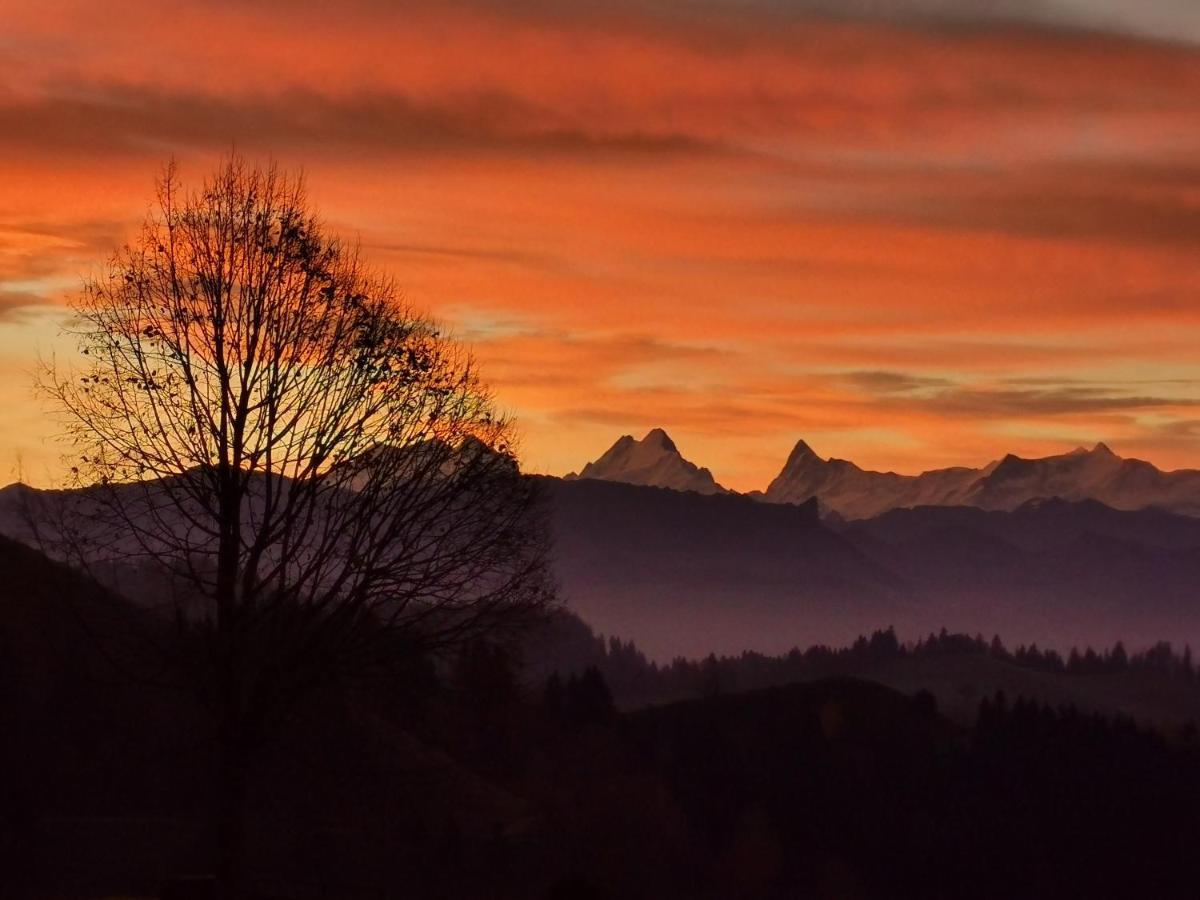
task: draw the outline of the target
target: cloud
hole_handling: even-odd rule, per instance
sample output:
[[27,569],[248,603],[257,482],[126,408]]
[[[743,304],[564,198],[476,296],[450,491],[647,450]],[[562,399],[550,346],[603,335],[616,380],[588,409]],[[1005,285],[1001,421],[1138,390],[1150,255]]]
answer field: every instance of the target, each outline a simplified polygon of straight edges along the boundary
[[22,291],[11,291],[0,289],[0,324],[23,321],[33,309],[46,305],[47,300],[44,296],[30,292]]
[[267,148],[287,147],[291,154],[366,152],[395,156],[436,153],[609,156],[654,154],[671,156],[720,152],[722,148],[691,136],[667,131],[590,128],[506,94],[477,93],[434,102],[420,102],[400,94],[364,91],[348,97],[331,97],[309,90],[291,90],[272,97],[234,98],[112,85],[92,89],[85,95],[52,95],[0,105],[0,152],[144,154],[161,158],[173,148],[227,148],[233,144]]
[[864,371],[847,373],[841,379],[853,387],[868,393],[888,395],[905,394],[944,388],[953,383],[947,379],[914,375],[893,371]]
[[902,401],[908,408],[944,416],[979,419],[1053,418],[1086,414],[1123,412],[1131,413],[1154,409],[1176,409],[1200,406],[1200,398],[1160,395],[1132,394],[1118,387],[1063,385],[1038,389],[1013,389],[978,387],[952,388],[921,397],[905,396]]
[[526,425],[530,459],[548,471],[568,471],[612,442],[613,433],[664,423],[728,484],[761,488],[800,435],[863,465],[910,470],[983,461],[1006,449],[1028,455],[1104,438],[1184,463],[1200,449],[1175,422],[1193,421],[1199,323],[1200,49],[1086,31],[1088,27],[1151,31],[1183,21],[1170,0],[857,2],[760,0],[503,2],[183,3],[75,4],[50,0],[7,11],[0,53],[0,316],[6,320],[2,364],[18,365],[29,333],[18,312],[26,303],[58,300],[126,235],[145,211],[157,165],[174,152],[191,180],[230,146],[307,171],[312,197],[336,229],[361,236],[366,257],[395,274],[410,299],[445,319],[476,348],[486,377]]
[[[444,0],[442,5],[536,22],[586,23],[596,27],[607,23],[637,21],[643,27],[695,28],[735,22],[747,27],[767,29],[818,16],[849,20],[886,22],[928,27],[982,27],[1002,25],[1065,29],[1101,30],[1173,41],[1200,39],[1191,0],[686,0],[680,3],[663,0],[614,0],[601,4],[583,0]],[[384,0],[348,0],[338,6],[348,15],[376,17],[395,15],[396,6]],[[313,0],[294,4],[274,0],[276,8],[318,10],[322,5]],[[230,0],[215,0],[209,6],[218,8],[236,5]]]
[[[1016,376],[987,381],[945,378],[897,371],[862,371],[842,374],[838,379],[868,404],[890,409],[954,418],[1010,420],[1068,417],[1101,413],[1137,413],[1149,410],[1179,410],[1200,406],[1195,379],[1145,379],[1140,382],[1114,383],[1062,376]],[[1158,388],[1162,393],[1137,392],[1138,388]]]
[[691,381],[691,390],[702,389],[694,375],[696,367],[737,365],[739,357],[734,351],[713,345],[691,345],[645,334],[594,334],[527,327],[513,322],[477,320],[458,333],[463,339],[471,342],[485,362],[491,378],[510,389],[523,389],[568,391],[577,396],[597,387],[612,393],[654,393],[657,383],[678,385]]
[[34,308],[59,302],[81,286],[84,274],[106,259],[116,247],[127,227],[114,222],[91,220],[54,222],[7,219],[0,216],[0,321],[23,321],[27,312]]
[[929,195],[900,194],[880,199],[877,215],[954,231],[998,232],[1032,238],[1094,238],[1159,246],[1170,245],[1193,247],[1200,241],[1200,206],[1192,195],[1192,187],[1200,181],[1200,166],[1147,163],[1102,164],[1078,162],[987,173],[987,178],[944,173],[937,203],[929,203]]

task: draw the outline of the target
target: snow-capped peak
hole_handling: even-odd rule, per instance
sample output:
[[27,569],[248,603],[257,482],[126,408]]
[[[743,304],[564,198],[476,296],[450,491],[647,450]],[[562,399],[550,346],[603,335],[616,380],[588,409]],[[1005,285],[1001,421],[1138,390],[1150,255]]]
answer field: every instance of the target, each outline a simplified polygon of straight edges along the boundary
[[717,484],[709,470],[698,466],[683,458],[674,442],[662,428],[654,428],[639,441],[628,435],[621,436],[599,459],[587,464],[579,474],[579,478],[613,481],[709,494],[726,492],[726,489]]

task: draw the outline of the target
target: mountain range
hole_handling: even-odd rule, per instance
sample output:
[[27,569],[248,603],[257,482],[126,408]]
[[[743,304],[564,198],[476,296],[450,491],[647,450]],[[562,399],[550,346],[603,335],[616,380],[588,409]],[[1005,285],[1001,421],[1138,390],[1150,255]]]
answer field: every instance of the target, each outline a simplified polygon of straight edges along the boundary
[[[890,623],[906,638],[945,628],[1067,650],[1072,644],[1106,646],[1123,639],[1136,648],[1164,639],[1200,644],[1200,516],[1172,513],[1163,498],[1193,513],[1185,489],[1197,473],[1164,473],[1136,460],[1122,460],[1104,446],[1034,461],[1008,457],[982,470],[950,470],[913,477],[864,471],[844,461],[822,460],[806,445],[800,445],[766,494],[741,494],[723,489],[705,470],[686,462],[666,433],[656,430],[640,442],[630,438],[572,479],[531,476],[544,496],[553,533],[553,568],[565,604],[598,632],[632,639],[656,660],[753,650],[775,654],[816,643],[841,644]],[[71,492],[39,491],[16,484],[0,491],[0,533],[37,545],[28,514],[56,523]],[[104,584],[144,606],[169,588],[155,567],[93,566]],[[621,483],[625,477],[668,481],[673,487]]]
[[1032,500],[1011,511],[947,506],[895,509],[865,521],[820,520],[812,501],[802,506],[763,503],[738,494],[708,495],[597,481],[542,478],[552,510],[556,575],[566,604],[598,632],[633,639],[655,660],[752,650],[776,654],[813,643],[843,644],[864,630],[891,624],[906,638],[947,629],[1068,651],[1071,646],[1109,646],[1119,639],[1138,649],[1163,639],[1200,646],[1200,519],[1159,510],[1116,510],[1097,501]]
[[[849,460],[821,457],[801,439],[765,491],[747,495],[771,503],[802,503],[816,497],[822,515],[849,520],[868,519],[893,509],[926,506],[967,506],[990,510],[1014,510],[1033,500],[1059,498],[1070,501],[1096,500],[1110,507],[1125,510],[1155,508],[1200,517],[1200,470],[1163,471],[1143,460],[1120,457],[1103,443],[1044,458],[1024,458],[1009,454],[980,468],[952,467],[911,475],[865,470]],[[710,494],[727,492],[714,479],[710,471],[685,459],[669,436],[658,427],[639,442],[629,435],[621,437],[610,449],[571,478],[605,480]]]

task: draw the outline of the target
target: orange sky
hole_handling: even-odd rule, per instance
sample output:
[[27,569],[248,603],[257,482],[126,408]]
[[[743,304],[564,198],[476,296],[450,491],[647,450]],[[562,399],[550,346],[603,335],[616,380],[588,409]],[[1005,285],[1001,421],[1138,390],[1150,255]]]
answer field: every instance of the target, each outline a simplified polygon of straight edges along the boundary
[[1103,22],[1044,15],[1041,23],[932,20],[926,13],[885,21],[791,13],[755,0],[698,5],[686,16],[655,3],[492,2],[295,4],[137,0],[118,4],[19,2],[0,30],[0,479],[52,480],[57,469],[52,423],[31,396],[27,374],[39,354],[70,352],[55,336],[64,299],[144,215],[159,166],[172,153],[197,178],[228,148],[307,170],[312,197],[335,228],[360,235],[368,254],[474,347],[502,402],[521,418],[527,469],[561,474],[598,455],[618,435],[664,425],[685,453],[735,489],[763,488],[801,435],[820,452],[899,472],[986,461],[1002,453],[1045,454],[1100,440],[1165,466],[1200,466],[1200,49],[1062,25],[1102,25],[1195,39],[1169,17],[1175,0],[1133,6],[1105,0]]

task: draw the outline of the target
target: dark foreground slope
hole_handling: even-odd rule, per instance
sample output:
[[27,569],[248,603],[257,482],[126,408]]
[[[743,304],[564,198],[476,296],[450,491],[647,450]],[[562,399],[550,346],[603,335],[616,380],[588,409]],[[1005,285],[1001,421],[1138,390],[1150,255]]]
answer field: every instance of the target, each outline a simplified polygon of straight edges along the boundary
[[[161,661],[173,651],[167,635],[145,612],[84,575],[7,538],[0,538],[0,898],[150,896],[175,875],[212,872],[215,746],[212,723],[186,692],[166,687]],[[266,895],[322,897],[331,883],[350,898],[367,882],[374,897],[380,884],[417,877],[444,884],[450,863],[439,844],[451,826],[460,841],[487,841],[498,825],[516,834],[530,805],[397,724],[415,708],[412,690],[382,685],[361,695],[332,686],[291,717],[279,741],[263,749],[250,768],[250,871]],[[411,837],[417,832],[438,837],[424,842]]]
[[154,670],[141,662],[154,628],[142,613],[83,575],[7,538],[0,538],[0,735],[0,796],[8,798],[10,811],[22,809],[24,799],[35,799],[42,808],[55,809],[62,795],[78,800],[85,785],[90,799],[101,806],[116,797],[133,797],[148,810],[154,806],[153,776],[139,761],[170,749],[169,741],[194,726],[194,719],[170,697],[143,682],[153,679]]
[[[256,898],[457,897],[688,900],[814,898],[1172,896],[1196,883],[1200,762],[1191,729],[1164,738],[1123,723],[1001,699],[984,704],[977,724],[964,728],[942,717],[927,694],[911,697],[868,681],[840,678],[715,696],[619,714],[595,673],[554,688],[522,688],[523,676],[506,653],[481,644],[419,686],[382,681],[330,689],[296,712],[281,740],[261,748],[250,771],[249,868]],[[150,896],[171,876],[208,871],[211,761],[206,726],[183,697],[124,682],[108,669],[72,612],[124,605],[91,582],[20,547],[0,541],[0,632],[5,633],[3,815],[0,819],[0,885],[6,898]]]
[[1200,872],[1188,845],[1200,832],[1189,808],[1198,798],[1196,747],[1172,746],[1131,726],[1004,701],[988,707],[975,729],[958,735],[927,706],[866,682],[827,681],[681,704],[630,716],[628,732],[696,831],[692,839],[708,853],[709,896],[956,897],[1162,896],[1187,887]]
[[[143,614],[85,576],[7,538],[0,538],[0,761],[0,885],[18,897],[27,888],[35,897],[55,895],[61,880],[71,884],[81,870],[89,881],[110,871],[109,860],[125,871],[144,858],[135,841],[120,861],[110,854],[130,833],[127,826],[136,822],[168,843],[174,839],[172,817],[201,803],[205,788],[196,778],[197,715],[176,697],[129,679],[132,669],[149,678],[152,668],[139,665],[141,641],[130,640],[150,626]],[[81,822],[86,830],[115,842],[109,846],[77,839]],[[145,862],[151,878],[163,861]]]

